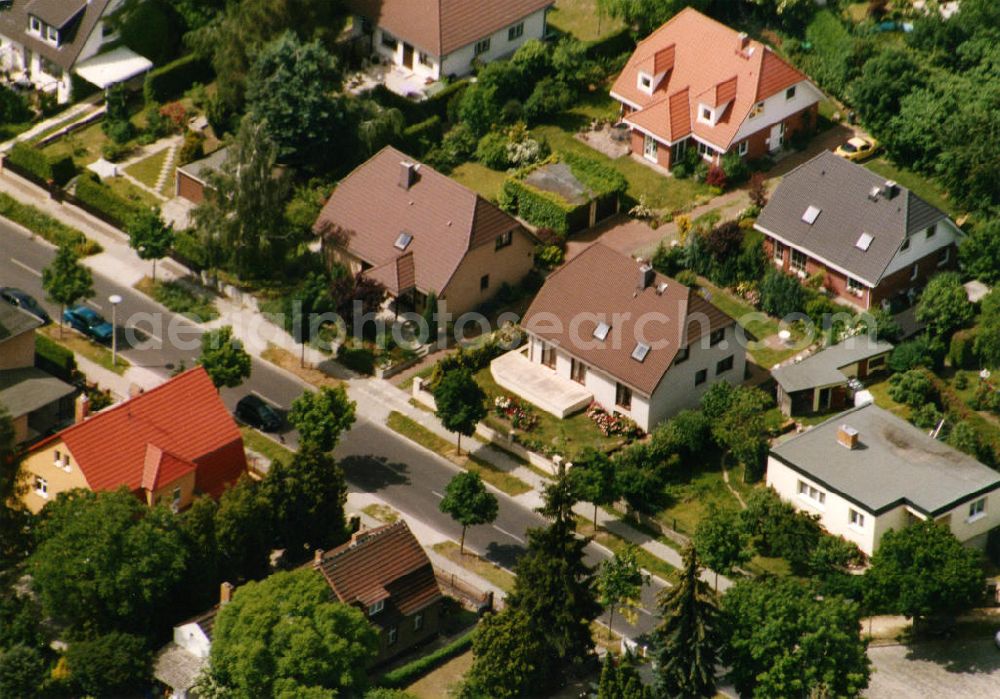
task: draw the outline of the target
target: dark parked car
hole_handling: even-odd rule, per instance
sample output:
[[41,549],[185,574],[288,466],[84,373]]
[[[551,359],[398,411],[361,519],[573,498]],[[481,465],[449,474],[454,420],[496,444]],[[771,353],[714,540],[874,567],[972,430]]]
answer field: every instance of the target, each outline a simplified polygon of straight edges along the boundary
[[47,312],[43,309],[33,297],[20,289],[9,287],[4,287],[0,289],[0,298],[9,303],[29,313],[37,318],[47,325],[51,322],[51,318]]
[[239,420],[252,427],[267,432],[279,432],[282,426],[282,420],[275,408],[256,395],[250,394],[240,399],[236,406],[235,415]]
[[63,311],[63,321],[74,329],[93,339],[103,343],[110,342],[113,336],[114,327],[95,311],[88,307],[81,305]]

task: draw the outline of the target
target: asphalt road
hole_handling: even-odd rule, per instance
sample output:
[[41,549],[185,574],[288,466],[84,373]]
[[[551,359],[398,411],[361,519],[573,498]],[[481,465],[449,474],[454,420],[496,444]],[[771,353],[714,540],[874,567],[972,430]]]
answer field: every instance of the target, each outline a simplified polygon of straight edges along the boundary
[[[438,510],[438,502],[458,467],[380,425],[360,418],[354,428],[344,437],[336,453],[341,460],[351,489],[375,493],[398,511],[424,522],[457,541],[462,528]],[[186,367],[194,366],[199,350],[200,328],[175,314],[164,313],[158,305],[136,290],[94,273],[95,296],[87,303],[110,320],[111,312],[108,296],[118,293],[123,299],[117,310],[119,338],[123,336],[123,326],[137,329],[138,347],[119,342],[120,352],[132,365],[147,368],[166,377],[183,362]],[[46,242],[30,239],[0,219],[0,286],[13,286],[32,294],[56,319],[60,309],[46,300],[41,284],[41,271],[54,258],[54,250]],[[499,515],[494,525],[470,528],[465,545],[490,560],[510,569],[525,549],[526,531],[544,525],[543,517],[507,497],[501,495]],[[251,378],[240,387],[221,391],[224,402],[231,411],[240,397],[252,391],[286,411],[306,387],[299,380],[261,360],[254,358]],[[650,632],[655,626],[655,598],[660,586],[645,586],[642,597],[643,607],[635,627],[626,628],[629,636]],[[600,547],[588,546],[588,563],[594,565],[608,556]],[[179,347],[164,336],[173,323],[185,344]],[[288,447],[297,445],[296,435],[292,431],[282,435]],[[623,630],[621,616],[616,614],[615,630]]]

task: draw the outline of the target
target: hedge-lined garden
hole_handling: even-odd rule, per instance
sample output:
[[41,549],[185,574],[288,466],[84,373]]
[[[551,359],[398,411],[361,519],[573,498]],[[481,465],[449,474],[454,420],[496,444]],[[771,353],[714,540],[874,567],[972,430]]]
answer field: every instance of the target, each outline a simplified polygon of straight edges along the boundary
[[404,688],[449,660],[471,649],[473,635],[475,631],[473,630],[444,646],[405,665],[385,673],[378,682],[380,686],[390,688]]
[[11,169],[43,186],[55,185],[59,187],[65,186],[77,173],[77,169],[71,157],[67,155],[51,157],[43,152],[23,142],[17,142],[5,157],[5,162]]

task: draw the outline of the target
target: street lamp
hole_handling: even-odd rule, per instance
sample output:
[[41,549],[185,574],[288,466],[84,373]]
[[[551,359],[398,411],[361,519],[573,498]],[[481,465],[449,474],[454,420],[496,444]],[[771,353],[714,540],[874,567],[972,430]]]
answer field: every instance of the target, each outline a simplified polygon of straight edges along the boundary
[[112,365],[117,366],[117,324],[116,320],[117,312],[117,307],[123,300],[121,296],[117,294],[112,294],[108,299],[112,306]]

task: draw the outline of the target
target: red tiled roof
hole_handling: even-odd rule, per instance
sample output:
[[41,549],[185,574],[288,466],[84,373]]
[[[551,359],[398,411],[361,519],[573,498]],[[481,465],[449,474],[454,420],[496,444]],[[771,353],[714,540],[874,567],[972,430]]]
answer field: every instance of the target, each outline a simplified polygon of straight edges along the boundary
[[141,487],[145,490],[154,491],[175,481],[179,478],[196,469],[196,465],[186,460],[166,452],[151,443],[146,445],[146,452],[141,482]]
[[554,0],[347,0],[347,6],[353,13],[366,17],[376,26],[383,28],[395,36],[440,58],[490,35],[554,4]]
[[398,522],[355,534],[353,541],[323,554],[320,562],[312,564],[321,571],[339,601],[348,604],[359,604],[365,607],[381,599],[406,616],[426,607],[442,597],[429,559],[404,520]]
[[[727,150],[755,103],[808,79],[758,41],[750,40],[741,51],[739,33],[689,7],[684,9],[639,44],[613,86],[611,94],[638,109],[626,117],[626,121],[663,140],[672,142],[692,134]],[[638,88],[639,72],[650,73],[650,66],[667,65],[656,57],[671,47],[673,56],[671,67],[650,95]],[[696,120],[699,99],[715,107],[730,103],[714,126]],[[686,90],[684,104],[679,99],[682,90]],[[687,124],[686,131],[677,130],[682,122]],[[665,95],[672,96],[668,105],[662,100]],[[679,111],[687,112],[682,120]],[[769,124],[764,119],[761,129]]]
[[36,446],[36,450],[49,441],[59,439],[65,443],[92,491],[114,490],[123,485],[132,491],[140,490],[145,482],[168,483],[183,472],[185,461],[196,468],[196,489],[218,497],[226,485],[234,483],[247,469],[241,434],[204,369],[197,366],[155,388],[99,413],[54,435],[51,439]]

